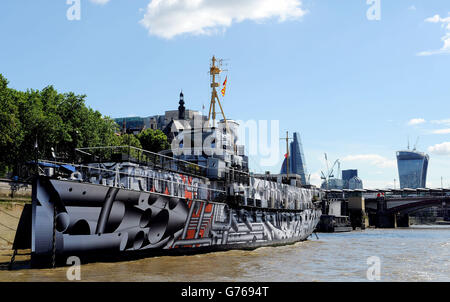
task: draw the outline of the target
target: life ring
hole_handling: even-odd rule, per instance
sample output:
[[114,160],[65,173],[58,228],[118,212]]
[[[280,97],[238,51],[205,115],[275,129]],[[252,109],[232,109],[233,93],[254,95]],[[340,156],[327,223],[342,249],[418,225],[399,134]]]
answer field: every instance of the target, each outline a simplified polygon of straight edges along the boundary
[[82,174],[80,172],[76,171],[77,172],[73,172],[70,177],[72,181],[73,180],[76,180],[81,181],[82,179]]

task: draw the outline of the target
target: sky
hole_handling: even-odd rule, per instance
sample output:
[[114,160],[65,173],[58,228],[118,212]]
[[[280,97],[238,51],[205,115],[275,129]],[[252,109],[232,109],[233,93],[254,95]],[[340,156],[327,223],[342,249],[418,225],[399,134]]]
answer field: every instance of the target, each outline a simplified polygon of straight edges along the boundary
[[[320,171],[326,171],[324,152],[328,155],[329,165],[339,158],[341,169],[358,169],[365,188],[387,188],[399,183],[395,152],[413,146],[430,156],[427,187],[440,187],[450,187],[450,2],[446,0],[352,0],[346,1],[324,0],[97,0],[2,0],[0,4],[0,24],[2,31],[0,42],[0,71],[10,82],[10,87],[22,90],[43,88],[51,84],[60,92],[73,92],[86,95],[87,105],[107,116],[116,117],[157,115],[177,108],[179,91],[183,90],[187,109],[202,111],[202,105],[208,106],[210,97],[208,68],[212,56],[225,59],[228,80],[226,96],[221,100],[228,118],[243,121],[279,121],[278,137],[284,137],[287,131],[300,133],[312,184],[320,184]],[[250,168],[256,172],[270,171],[279,172],[284,153],[283,140],[279,141],[277,162],[264,166],[264,154],[251,155]]]

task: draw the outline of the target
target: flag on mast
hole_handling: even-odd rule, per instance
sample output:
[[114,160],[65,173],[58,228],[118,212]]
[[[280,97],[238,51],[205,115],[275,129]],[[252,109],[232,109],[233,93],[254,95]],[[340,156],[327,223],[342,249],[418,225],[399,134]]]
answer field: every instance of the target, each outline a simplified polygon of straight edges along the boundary
[[223,84],[223,89],[221,91],[223,98],[225,96],[226,88],[227,80],[227,76]]

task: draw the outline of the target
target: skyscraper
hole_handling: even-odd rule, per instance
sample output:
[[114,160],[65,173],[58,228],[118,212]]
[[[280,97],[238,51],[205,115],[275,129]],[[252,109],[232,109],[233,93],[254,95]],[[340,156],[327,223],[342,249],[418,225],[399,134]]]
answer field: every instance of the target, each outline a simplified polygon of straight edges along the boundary
[[[308,185],[309,181],[307,178],[307,173],[306,164],[301,141],[299,134],[295,132],[293,136],[293,140],[290,144],[289,153],[290,151],[289,162],[289,174],[298,174],[301,178],[302,184]],[[286,174],[286,158],[282,165],[281,174]]]
[[412,151],[408,150],[409,151],[401,151],[397,152],[397,159],[399,175],[400,183],[400,188],[409,188],[413,189],[418,188],[426,188],[427,167],[428,168],[429,157],[427,154],[413,150]]
[[342,172],[343,186],[344,189],[353,189],[351,190],[359,189],[363,189],[363,185],[362,181],[358,176],[358,170],[353,169],[351,170],[343,170]]

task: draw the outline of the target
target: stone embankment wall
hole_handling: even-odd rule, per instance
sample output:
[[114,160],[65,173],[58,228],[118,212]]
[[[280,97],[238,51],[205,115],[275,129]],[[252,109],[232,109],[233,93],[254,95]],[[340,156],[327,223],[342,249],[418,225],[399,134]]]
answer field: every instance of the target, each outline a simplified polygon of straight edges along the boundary
[[5,250],[11,250],[13,241],[14,241],[16,231],[19,221],[21,215],[25,204],[24,202],[0,202],[0,251]]
[[15,182],[11,180],[7,179],[0,179],[0,200],[18,201],[16,200],[24,201],[31,200],[32,185],[27,183]]
[[0,251],[11,250],[19,220],[26,202],[31,202],[32,185],[30,184],[17,182],[7,179],[0,179]]

